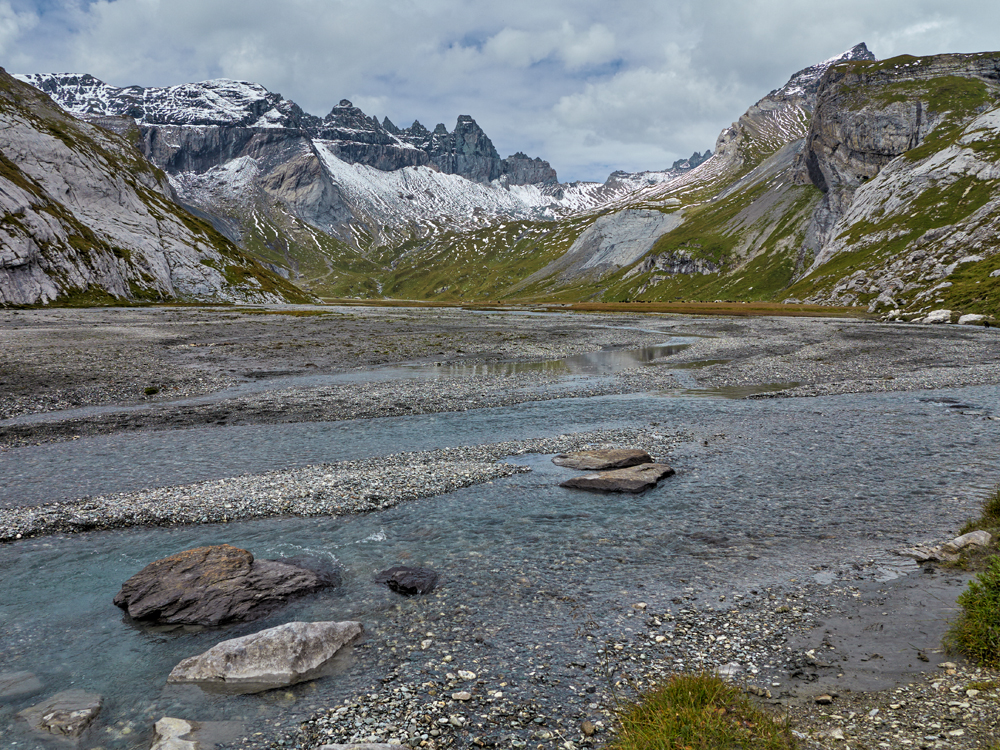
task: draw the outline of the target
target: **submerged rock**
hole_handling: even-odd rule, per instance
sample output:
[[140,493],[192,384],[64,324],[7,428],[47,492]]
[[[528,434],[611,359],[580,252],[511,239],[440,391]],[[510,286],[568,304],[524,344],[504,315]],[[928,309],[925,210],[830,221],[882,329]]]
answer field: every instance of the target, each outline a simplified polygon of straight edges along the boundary
[[652,463],[653,459],[646,451],[631,449],[598,449],[596,450],[584,450],[558,454],[552,460],[553,464],[575,469],[595,471],[625,468],[637,465]]
[[26,721],[37,731],[65,737],[79,737],[99,714],[104,699],[98,694],[76,689],[59,692],[47,700],[19,712],[17,716]]
[[179,719],[167,717],[163,717],[156,722],[155,726],[156,738],[150,750],[201,750],[201,745],[196,740],[192,739],[191,735],[195,728],[194,723]]
[[244,724],[235,721],[201,722],[169,717],[163,717],[155,723],[156,738],[150,750],[208,750],[238,739],[244,732]]
[[376,582],[385,585],[393,591],[407,596],[430,593],[434,588],[438,579],[438,573],[430,569],[413,567],[396,566],[379,573],[376,577]]
[[310,680],[322,675],[323,670],[339,651],[363,634],[363,624],[353,621],[340,622],[292,622],[242,637],[223,641],[202,654],[182,660],[168,675],[168,683],[224,684],[244,692],[256,692]]
[[659,480],[675,473],[671,467],[664,464],[655,464],[651,463],[627,468],[577,476],[560,483],[561,487],[608,492],[622,492],[639,493],[654,487]]
[[225,544],[188,550],[151,563],[124,583],[114,602],[133,618],[167,624],[217,625],[255,619],[268,613],[291,597],[337,584],[339,578],[329,572],[312,570],[283,562],[255,559],[250,552]]
[[37,692],[42,689],[42,684],[35,674],[27,671],[0,673],[0,699],[19,697]]

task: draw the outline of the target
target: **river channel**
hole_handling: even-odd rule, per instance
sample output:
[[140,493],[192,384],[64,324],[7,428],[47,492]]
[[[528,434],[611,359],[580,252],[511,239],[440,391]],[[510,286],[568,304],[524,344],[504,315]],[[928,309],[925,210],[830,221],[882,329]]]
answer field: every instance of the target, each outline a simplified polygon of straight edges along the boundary
[[[9,503],[28,495],[34,502],[437,447],[526,439],[617,427],[648,427],[683,437],[669,461],[678,473],[642,496],[605,495],[561,489],[557,483],[572,473],[540,454],[511,458],[533,471],[366,515],[103,532],[25,540],[0,547],[0,673],[28,669],[41,679],[45,692],[0,704],[0,748],[34,748],[40,745],[15,719],[16,712],[61,689],[82,688],[103,694],[106,706],[82,748],[150,748],[153,721],[163,716],[234,722],[234,737],[286,727],[347,696],[376,689],[385,673],[418,672],[425,660],[418,645],[426,630],[463,648],[463,632],[489,632],[477,670],[496,679],[517,679],[502,655],[543,643],[549,673],[581,687],[598,679],[578,665],[595,661],[579,630],[628,628],[625,613],[639,600],[665,608],[681,591],[709,597],[785,581],[815,578],[818,568],[853,560],[888,559],[892,549],[941,538],[958,527],[998,479],[992,450],[1000,437],[1000,387],[788,399],[738,400],[679,392],[549,400],[483,410],[341,422],[226,427],[93,437],[0,454],[0,494]],[[155,559],[192,547],[225,542],[248,549],[261,559],[306,554],[330,559],[343,574],[341,587],[294,603],[263,621],[221,629],[155,629],[127,623],[111,601],[124,580]],[[166,674],[182,658],[205,650],[219,641],[292,620],[361,620],[367,641],[342,661],[338,673],[312,683],[250,696],[230,696],[165,685]],[[440,590],[428,598],[403,599],[372,582],[375,573],[396,563],[433,567],[443,576]]]

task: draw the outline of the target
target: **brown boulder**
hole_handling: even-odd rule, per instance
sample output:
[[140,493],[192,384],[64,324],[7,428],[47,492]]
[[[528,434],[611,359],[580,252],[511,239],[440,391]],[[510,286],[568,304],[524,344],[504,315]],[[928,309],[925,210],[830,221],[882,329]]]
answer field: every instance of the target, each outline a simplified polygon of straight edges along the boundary
[[664,464],[644,464],[638,466],[578,476],[560,483],[561,487],[607,492],[620,492],[639,493],[654,487],[660,479],[675,474],[674,469]]
[[596,449],[557,454],[551,461],[557,465],[580,470],[597,471],[625,468],[638,465],[652,463],[652,458],[646,451],[631,449]]
[[283,562],[255,559],[250,552],[225,544],[187,550],[151,563],[124,583],[121,590],[114,598],[114,604],[125,610],[131,618],[165,624],[218,625],[255,619],[267,614],[292,596],[308,593],[337,583],[336,578],[330,575]]

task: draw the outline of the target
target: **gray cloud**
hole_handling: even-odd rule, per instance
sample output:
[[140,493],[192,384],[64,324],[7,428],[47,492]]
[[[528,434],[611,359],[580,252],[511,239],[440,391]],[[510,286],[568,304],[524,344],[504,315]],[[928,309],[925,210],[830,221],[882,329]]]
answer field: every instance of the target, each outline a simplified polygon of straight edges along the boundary
[[550,159],[563,179],[603,179],[612,169],[658,169],[683,156],[712,146],[718,133],[752,103],[799,70],[865,40],[878,56],[990,50],[1000,18],[995,0],[969,0],[959,3],[925,0],[840,0],[836,3],[799,0],[633,0],[627,3],[590,0],[510,0],[503,4],[469,0],[297,0],[282,3],[237,0],[0,0],[0,54],[7,69],[18,72],[89,72],[115,85],[167,85],[221,76],[255,81],[292,99],[311,112],[324,115],[340,98],[350,98],[366,111],[407,126],[415,117],[430,127],[440,121],[452,126],[458,113],[474,115],[504,155],[520,149]]

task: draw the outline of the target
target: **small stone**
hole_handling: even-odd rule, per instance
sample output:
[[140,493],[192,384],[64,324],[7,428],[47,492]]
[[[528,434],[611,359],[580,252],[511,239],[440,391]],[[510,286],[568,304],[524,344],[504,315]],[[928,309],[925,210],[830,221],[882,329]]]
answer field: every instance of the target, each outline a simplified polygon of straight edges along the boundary
[[957,665],[952,662],[942,662],[938,664],[938,668],[943,669],[957,669]]
[[452,694],[452,699],[458,701],[466,701],[471,700],[472,696],[470,692],[464,691],[460,691]]
[[465,670],[458,670],[457,674],[460,679],[468,681],[476,679],[477,675],[473,672]]
[[439,577],[437,572],[432,569],[401,566],[395,566],[378,574],[375,579],[377,583],[384,584],[391,590],[404,596],[423,595],[430,593],[435,587]]
[[648,605],[644,602],[638,602],[633,605],[633,608],[637,610],[642,611],[646,609]]
[[585,720],[581,725],[581,729],[582,733],[586,736],[592,736],[596,733],[597,729],[594,723],[589,720]]
[[462,727],[466,722],[465,718],[461,716],[457,715],[451,715],[448,720],[451,725],[457,727]]
[[828,694],[822,694],[814,698],[814,703],[821,705],[828,705],[833,703],[833,697]]

